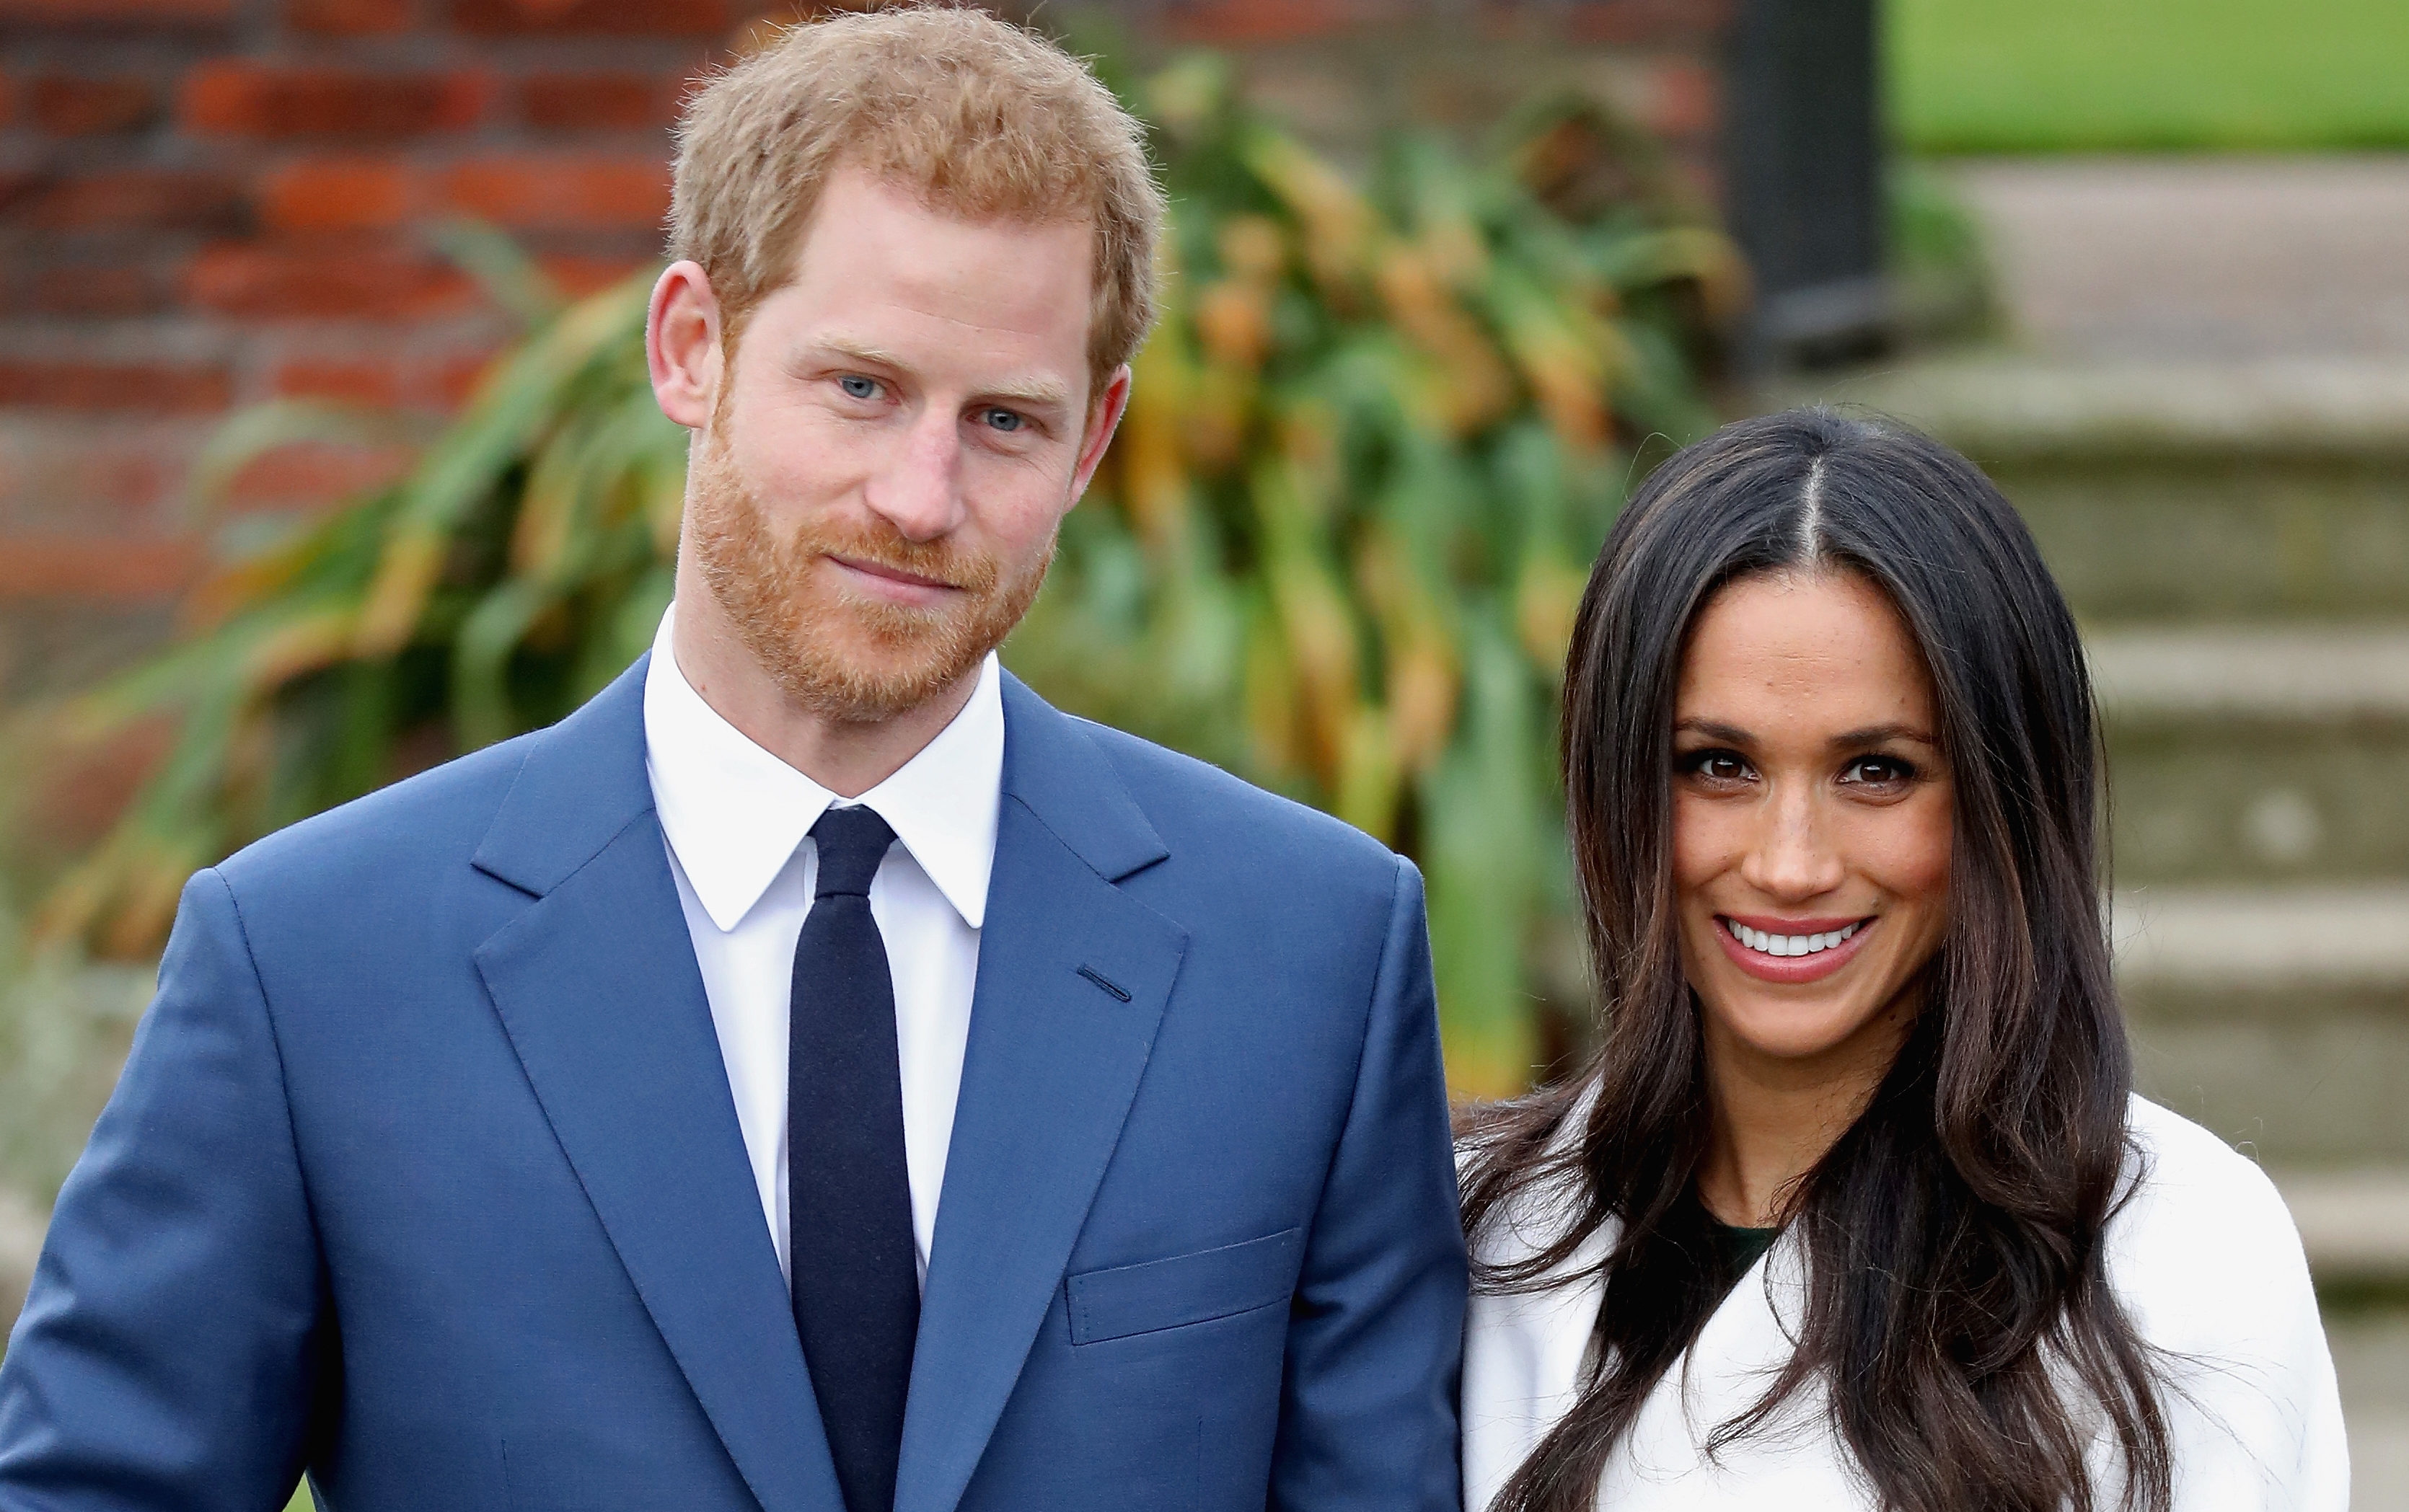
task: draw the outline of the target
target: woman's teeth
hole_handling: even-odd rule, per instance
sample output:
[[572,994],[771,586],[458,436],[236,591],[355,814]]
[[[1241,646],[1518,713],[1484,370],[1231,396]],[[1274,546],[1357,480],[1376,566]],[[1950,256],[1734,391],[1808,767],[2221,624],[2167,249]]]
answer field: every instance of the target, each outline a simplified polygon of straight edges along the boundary
[[1754,929],[1731,920],[1724,920],[1726,927],[1733,937],[1750,949],[1775,957],[1796,957],[1816,954],[1834,947],[1851,938],[1861,927],[1861,923],[1853,923],[1837,931],[1806,935],[1779,935]]

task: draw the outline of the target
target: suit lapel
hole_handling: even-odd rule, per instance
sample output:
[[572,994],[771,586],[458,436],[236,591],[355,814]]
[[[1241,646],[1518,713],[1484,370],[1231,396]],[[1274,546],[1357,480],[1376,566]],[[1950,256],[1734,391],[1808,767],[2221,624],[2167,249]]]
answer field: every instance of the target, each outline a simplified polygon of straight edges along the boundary
[[533,739],[520,775],[474,859],[481,870],[536,896],[533,903],[478,949],[475,961],[535,1093],[639,1295],[735,1462],[765,1509],[841,1507],[816,1407],[728,1087],[717,1040],[643,771],[642,659],[583,711]]
[[896,1512],[953,1512],[987,1445],[1049,1306],[1133,1098],[1188,941],[1185,930],[1121,892],[1114,883],[1168,854],[1093,741],[1008,676],[1004,786],[970,1032],[915,1359],[897,1494]]

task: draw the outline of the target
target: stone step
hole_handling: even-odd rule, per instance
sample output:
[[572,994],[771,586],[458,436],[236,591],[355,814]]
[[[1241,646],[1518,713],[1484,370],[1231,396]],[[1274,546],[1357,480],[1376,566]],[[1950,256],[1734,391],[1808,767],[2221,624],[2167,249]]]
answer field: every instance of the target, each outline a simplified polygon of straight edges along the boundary
[[2120,891],[2112,904],[2119,987],[2134,992],[2300,993],[2310,995],[2409,992],[2409,882],[2267,887],[2152,887]]
[[2277,887],[2154,887],[2120,892],[2113,901],[2117,980],[2131,1027],[2139,1083],[2146,1093],[2272,1162],[2333,1165],[2409,1160],[2409,883]]
[[[2127,726],[2220,719],[2272,723],[2409,722],[2409,622],[2351,625],[2280,624],[2107,627],[2085,636],[2103,714]],[[2409,577],[2396,586],[2401,607],[2409,609]]]
[[[2396,994],[2387,1001],[2265,1001],[2220,1016],[2190,1010],[2174,1015],[2136,1007],[2129,1015],[2138,1087],[2144,1094],[2271,1161],[2325,1165],[2409,1160],[2409,1106],[2403,1106],[2402,1087],[2409,1085],[2409,1000]],[[2301,1010],[2297,1020],[2283,1015],[2285,1006]]]
[[2384,356],[2409,353],[2409,289],[2397,251],[2409,243],[2409,153],[2086,154],[1961,159],[1931,166],[1961,196],[1983,231],[2003,303],[2023,338],[2053,353],[2097,361],[2138,357],[2256,358],[2274,354]]
[[2112,858],[2115,879],[2128,886],[2221,884],[2275,885],[2306,881],[2386,881],[2409,876],[2409,725],[2305,731],[2298,727],[2239,725],[2128,729],[2112,723],[2108,735]]
[[2303,355],[2195,360],[2070,358],[1991,346],[1796,378],[1760,396],[1760,408],[1807,402],[1861,406],[1897,417],[1983,459],[2164,460],[2194,457],[2409,460],[2409,354]]
[[2198,455],[2126,460],[2071,457],[1988,459],[1988,469],[2026,519],[2068,598],[2087,621],[2398,618],[2409,608],[2409,463],[2395,459],[2226,457]]
[[2271,1167],[2270,1172],[2295,1220],[2320,1286],[2335,1290],[2409,1285],[2409,1164],[2329,1168]]
[[2096,627],[2085,636],[2107,727],[2114,873],[2121,883],[2278,883],[2306,880],[2388,880],[2409,877],[2409,624],[2375,622],[2359,626],[2306,625]]
[[2076,610],[2089,621],[2397,617],[2409,609],[2409,361],[2275,362],[2240,365],[2071,364],[2011,354],[1915,361],[1880,370],[1823,378],[1765,396],[1767,404],[1809,398],[1862,404],[1923,425],[1975,456],[2017,504]]

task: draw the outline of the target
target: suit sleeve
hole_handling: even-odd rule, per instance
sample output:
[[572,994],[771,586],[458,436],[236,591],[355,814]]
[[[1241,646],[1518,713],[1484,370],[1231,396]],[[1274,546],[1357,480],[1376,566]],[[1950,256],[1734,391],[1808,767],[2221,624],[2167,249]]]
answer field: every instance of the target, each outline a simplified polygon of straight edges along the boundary
[[158,994],[139,1027],[124,1071],[82,1157],[61,1191],[26,1303],[0,1367],[0,1507],[9,1512],[158,1508],[192,1512],[271,1512],[284,1505],[304,1462],[324,1322],[329,1317],[272,1024],[232,892],[214,870],[188,883],[161,970]]
[[1421,876],[1409,862],[1400,860],[1353,1095],[1308,1242],[1288,1342],[1281,1418],[1268,1504],[1279,1511],[1454,1512],[1461,1506],[1456,1398],[1467,1285]]

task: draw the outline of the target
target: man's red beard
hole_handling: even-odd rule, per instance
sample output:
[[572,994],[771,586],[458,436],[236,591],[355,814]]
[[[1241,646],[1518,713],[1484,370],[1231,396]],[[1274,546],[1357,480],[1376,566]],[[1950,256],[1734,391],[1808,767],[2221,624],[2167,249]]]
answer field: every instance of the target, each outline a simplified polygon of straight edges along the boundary
[[[823,718],[851,722],[882,720],[922,704],[971,671],[1021,620],[1041,586],[1055,548],[1051,537],[1035,560],[1012,571],[996,557],[945,540],[915,543],[875,513],[859,520],[810,520],[782,540],[740,477],[716,425],[691,454],[688,503],[700,574],[748,650],[793,704]],[[819,560],[829,554],[946,584],[953,590],[943,604],[918,608],[848,593]]]

